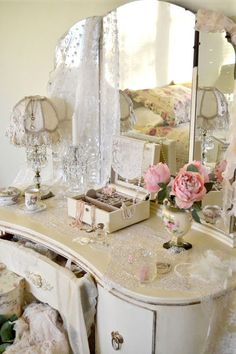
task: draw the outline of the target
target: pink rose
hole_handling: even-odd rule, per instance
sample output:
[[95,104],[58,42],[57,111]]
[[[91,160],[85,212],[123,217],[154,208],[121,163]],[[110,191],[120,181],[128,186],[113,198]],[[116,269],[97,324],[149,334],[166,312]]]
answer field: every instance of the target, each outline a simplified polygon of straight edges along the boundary
[[206,189],[204,186],[204,177],[200,175],[200,174],[196,172],[186,171],[182,170],[175,178],[172,185],[172,189],[171,194],[175,196],[175,201],[178,207],[182,209],[187,209],[192,206],[194,202],[202,200],[203,197],[206,193]]
[[203,165],[202,164],[200,161],[196,161],[196,160],[192,162],[185,165],[184,166],[181,170],[182,172],[182,170],[186,171],[188,166],[190,165],[194,165],[198,170],[200,174],[204,177],[204,183],[209,182],[209,172],[207,168]]
[[102,189],[102,192],[106,195],[107,195],[111,196],[116,190],[114,186],[110,185],[107,186]]
[[151,128],[149,131],[148,135],[155,136],[156,134],[156,130],[157,132],[156,128]]
[[158,163],[157,165],[150,166],[144,176],[145,187],[149,192],[153,192],[154,193],[159,191],[160,189],[159,183],[168,183],[170,179],[170,171],[167,165],[162,163]]
[[222,160],[219,164],[216,165],[215,170],[215,175],[217,182],[221,183],[223,181],[223,177],[222,174],[225,170],[226,168],[227,162],[226,160]]

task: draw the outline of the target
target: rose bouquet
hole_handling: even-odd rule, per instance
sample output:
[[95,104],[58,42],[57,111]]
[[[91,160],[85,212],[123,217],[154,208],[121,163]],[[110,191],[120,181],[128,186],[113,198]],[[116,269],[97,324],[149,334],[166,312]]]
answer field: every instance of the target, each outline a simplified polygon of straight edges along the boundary
[[201,202],[205,194],[212,189],[213,183],[209,179],[209,175],[206,167],[202,165],[200,161],[194,161],[183,166],[175,177],[171,177],[170,171],[167,165],[163,163],[159,163],[149,167],[144,176],[145,188],[151,193],[157,193],[157,199],[159,203],[163,203],[164,199],[168,199],[169,203],[177,208],[181,209],[190,210],[195,221],[200,222],[198,212],[201,208]]

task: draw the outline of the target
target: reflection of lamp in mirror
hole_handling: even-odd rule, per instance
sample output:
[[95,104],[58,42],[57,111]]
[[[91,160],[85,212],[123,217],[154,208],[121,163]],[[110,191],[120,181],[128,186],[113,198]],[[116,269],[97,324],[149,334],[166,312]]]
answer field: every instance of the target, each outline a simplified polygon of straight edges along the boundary
[[214,142],[211,137],[214,132],[217,137],[221,140],[225,140],[225,132],[229,125],[229,119],[228,106],[227,101],[224,95],[221,91],[214,87],[198,87],[197,110],[197,128],[200,134],[201,144],[201,149],[202,163],[206,165],[207,163],[207,151],[214,148]]
[[47,164],[47,154],[46,147],[58,143],[60,139],[60,136],[58,130],[58,118],[56,110],[51,100],[45,97],[40,96],[31,96],[25,97],[14,106],[10,121],[10,125],[7,131],[7,135],[9,138],[11,143],[17,146],[26,148],[26,152],[27,162],[35,172],[34,180],[35,186],[40,189],[41,178],[40,175],[41,169]]
[[120,90],[120,96],[119,94],[120,102],[120,129],[121,133],[123,133],[127,132],[132,129],[136,121],[136,117],[134,113],[133,103],[131,99],[125,92]]

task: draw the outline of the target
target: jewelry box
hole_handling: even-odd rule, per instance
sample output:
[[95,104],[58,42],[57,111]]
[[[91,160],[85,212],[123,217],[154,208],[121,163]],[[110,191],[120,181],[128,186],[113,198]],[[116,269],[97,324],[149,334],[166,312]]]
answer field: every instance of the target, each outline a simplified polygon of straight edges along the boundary
[[112,183],[103,188],[89,190],[86,194],[68,198],[68,215],[76,219],[77,224],[85,223],[95,228],[99,224],[103,224],[106,231],[110,233],[149,218],[150,214],[150,204],[148,192],[144,189],[143,182],[143,176],[149,165],[158,163],[160,160],[160,151],[161,145],[147,142],[124,136],[119,136],[113,140],[112,166],[111,181]]

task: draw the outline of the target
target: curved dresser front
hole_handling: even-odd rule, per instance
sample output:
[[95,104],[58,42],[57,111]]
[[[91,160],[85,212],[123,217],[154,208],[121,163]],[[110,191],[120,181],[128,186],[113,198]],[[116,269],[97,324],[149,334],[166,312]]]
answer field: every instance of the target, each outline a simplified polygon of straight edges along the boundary
[[[176,255],[161,249],[161,243],[167,238],[160,219],[154,213],[149,220],[119,231],[108,236],[108,242],[104,245],[94,243],[84,244],[86,233],[73,226],[72,220],[67,217],[66,204],[62,201],[46,201],[47,209],[41,213],[27,214],[19,206],[0,207],[0,229],[2,237],[6,234],[18,235],[43,245],[78,265],[95,279],[98,291],[96,322],[96,354],[110,354],[116,351],[126,354],[171,354],[232,353],[223,350],[225,341],[234,331],[230,318],[234,309],[234,296],[236,285],[236,277],[234,272],[236,251],[214,239],[206,233],[192,229],[186,237],[193,245],[193,249]],[[168,264],[169,268],[168,272],[157,272],[151,281],[141,281],[136,266],[142,264],[143,258],[152,266]],[[51,283],[48,272],[42,269],[40,276],[47,288]],[[36,278],[29,272],[27,280],[33,288],[40,288]],[[7,261],[7,257],[0,253],[0,261]],[[43,300],[46,302],[45,294],[50,290],[45,288]],[[140,248],[145,251],[145,255],[138,253]],[[10,241],[0,240],[2,244]]]

